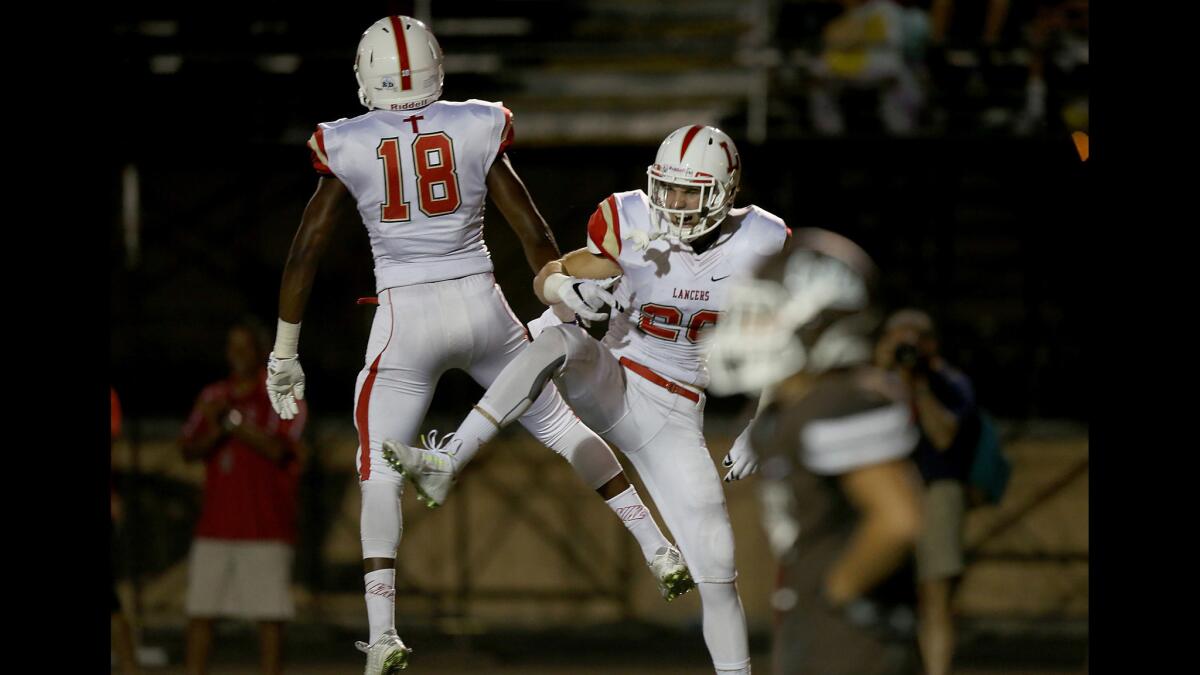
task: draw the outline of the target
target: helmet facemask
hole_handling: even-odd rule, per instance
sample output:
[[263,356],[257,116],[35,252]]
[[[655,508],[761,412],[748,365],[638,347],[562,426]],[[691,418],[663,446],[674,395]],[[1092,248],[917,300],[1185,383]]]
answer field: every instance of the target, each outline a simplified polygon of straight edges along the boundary
[[[685,169],[654,164],[647,169],[648,185],[647,191],[651,212],[657,216],[658,223],[667,233],[683,242],[690,242],[718,227],[728,213],[733,197],[727,185],[706,174]],[[700,196],[694,208],[686,204],[694,201],[690,196],[683,198],[685,203],[676,208],[670,207],[680,200],[671,194],[673,188],[682,188]]]

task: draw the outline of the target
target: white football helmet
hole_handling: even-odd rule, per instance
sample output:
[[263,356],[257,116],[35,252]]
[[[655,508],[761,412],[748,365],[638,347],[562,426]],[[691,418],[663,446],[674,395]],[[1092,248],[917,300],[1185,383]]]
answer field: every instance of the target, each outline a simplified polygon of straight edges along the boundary
[[359,87],[360,102],[369,109],[406,110],[424,107],[441,97],[444,76],[442,51],[434,35],[421,21],[405,16],[389,16],[377,21],[364,32],[358,45],[354,68]]
[[[685,242],[691,241],[717,227],[725,217],[731,207],[740,179],[740,158],[733,140],[722,131],[712,126],[690,125],[676,130],[667,136],[658,149],[654,163],[648,167],[648,194],[651,213],[656,215],[668,233]],[[700,199],[697,208],[686,208],[672,202],[669,192],[673,185],[700,189]]]
[[851,240],[829,231],[810,228],[797,230],[784,250],[767,260],[753,277],[730,288],[726,310],[712,332],[708,361],[711,391],[718,395],[758,392],[779,382],[802,370],[813,374],[869,362],[872,356],[871,333],[879,321],[872,305],[872,289],[878,273],[868,255]]

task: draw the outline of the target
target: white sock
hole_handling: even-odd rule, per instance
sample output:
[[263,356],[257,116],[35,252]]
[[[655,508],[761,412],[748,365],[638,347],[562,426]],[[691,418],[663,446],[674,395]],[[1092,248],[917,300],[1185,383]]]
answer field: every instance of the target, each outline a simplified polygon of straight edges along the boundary
[[388,568],[367,573],[364,577],[366,590],[365,595],[370,630],[368,644],[372,644],[387,630],[394,629],[394,603],[395,591],[394,587],[395,573],[395,568]]
[[479,450],[485,444],[497,435],[500,429],[477,408],[473,408],[455,432],[455,437],[450,450],[457,446],[455,457],[455,473],[460,473]]
[[669,545],[650,512],[645,506],[633,485],[630,485],[625,491],[605,502],[613,510],[640,545],[646,562],[650,562],[660,548]]

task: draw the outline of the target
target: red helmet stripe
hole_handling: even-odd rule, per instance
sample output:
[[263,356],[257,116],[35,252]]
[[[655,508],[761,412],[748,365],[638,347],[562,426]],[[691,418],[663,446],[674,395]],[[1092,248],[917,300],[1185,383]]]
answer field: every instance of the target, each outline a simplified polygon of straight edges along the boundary
[[688,147],[695,136],[703,127],[700,125],[693,125],[685,135],[681,146],[680,157],[680,161],[682,161]]
[[395,39],[400,60],[401,80],[401,89],[405,91],[412,89],[411,81],[409,57],[404,27],[401,21],[401,17],[395,16],[389,17],[392,26]]

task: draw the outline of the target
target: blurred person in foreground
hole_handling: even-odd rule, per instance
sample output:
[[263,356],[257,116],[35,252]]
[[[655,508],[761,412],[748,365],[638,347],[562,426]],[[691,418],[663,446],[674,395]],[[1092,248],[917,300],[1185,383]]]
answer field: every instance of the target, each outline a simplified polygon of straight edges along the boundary
[[[116,588],[115,560],[116,554],[116,531],[118,523],[123,520],[123,503],[111,482],[110,475],[110,515],[111,519],[110,540],[110,570],[112,574],[112,596],[110,630],[118,667],[122,675],[137,675],[140,671],[136,656],[135,643],[131,626],[125,617]],[[110,460],[111,462],[112,444],[121,436],[122,412],[117,392],[110,386]]]
[[916,548],[919,638],[926,675],[945,675],[950,672],[954,648],[952,605],[953,591],[964,570],[963,527],[969,497],[969,480],[980,431],[980,418],[971,381],[941,357],[934,324],[928,313],[912,308],[899,310],[889,317],[875,349],[875,363],[906,389],[920,430],[920,439],[912,455],[925,483],[924,506],[925,522]]
[[909,457],[917,438],[903,390],[871,363],[871,335],[879,320],[871,298],[877,272],[868,255],[849,239],[822,229],[795,230],[792,244],[761,267],[753,279],[733,289],[727,311],[713,332],[709,363],[714,391],[727,394],[769,392],[751,426],[751,447],[760,465],[764,522],[771,548],[780,564],[779,585],[771,600],[777,614],[773,648],[774,672],[783,675],[910,675],[917,671],[911,608],[884,600],[880,591],[902,568],[919,533],[921,519],[919,479]]
[[202,675],[207,672],[215,618],[235,618],[259,623],[261,670],[266,675],[282,673],[283,624],[295,615],[290,588],[297,509],[296,497],[301,459],[301,438],[308,412],[302,401],[294,418],[285,422],[272,412],[265,385],[266,373],[262,365],[266,359],[268,339],[264,326],[252,318],[244,318],[228,330],[226,349],[229,377],[204,387],[183,429],[180,442],[185,460],[205,462],[204,501],[190,555],[186,607],[188,617],[186,665],[188,675]]

